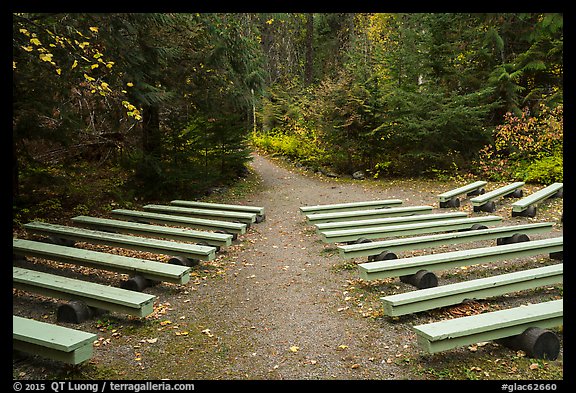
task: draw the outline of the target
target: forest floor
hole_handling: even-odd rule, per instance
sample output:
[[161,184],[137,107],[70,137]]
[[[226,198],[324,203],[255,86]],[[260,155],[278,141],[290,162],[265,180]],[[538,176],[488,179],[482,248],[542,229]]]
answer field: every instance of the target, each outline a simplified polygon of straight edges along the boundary
[[[93,359],[80,366],[72,367],[34,357],[13,357],[13,379],[238,380],[495,380],[563,380],[563,349],[556,361],[537,360],[492,342],[464,347],[432,355],[424,353],[418,346],[411,326],[437,320],[462,316],[563,297],[562,285],[521,292],[481,301],[471,301],[455,306],[393,318],[383,315],[380,296],[414,290],[412,286],[395,279],[366,282],[359,279],[356,264],[365,259],[344,260],[334,245],[324,244],[300,211],[300,206],[384,199],[401,199],[404,205],[432,205],[435,213],[458,210],[477,215],[465,199],[459,209],[438,209],[437,195],[466,183],[462,181],[404,180],[382,181],[331,178],[299,169],[281,160],[254,154],[251,175],[237,187],[209,197],[208,201],[263,206],[266,210],[266,220],[253,225],[230,246],[217,253],[217,259],[193,267],[191,281],[185,285],[161,284],[145,290],[157,296],[153,315],[140,319],[113,313],[103,315],[78,325],[63,324],[98,334]],[[439,285],[511,271],[557,263],[543,255],[448,270],[438,273]],[[503,224],[549,221],[556,223],[551,232],[530,236],[535,239],[562,235],[562,199],[551,199],[541,205],[535,218],[511,217],[510,198],[497,202],[497,215],[503,216]],[[13,289],[14,314],[55,323],[57,301]],[[66,274],[118,286],[122,275],[30,258],[13,264]],[[439,247],[435,252],[492,245],[491,240]],[[402,252],[402,256],[418,255],[432,250],[419,250],[412,252]],[[85,247],[113,252],[117,249],[78,244]],[[165,258],[143,253],[133,253],[152,260]],[[525,185],[526,194],[540,186]],[[556,331],[563,344],[562,329]],[[14,237],[28,237],[24,231]],[[500,185],[490,182],[490,190]]]

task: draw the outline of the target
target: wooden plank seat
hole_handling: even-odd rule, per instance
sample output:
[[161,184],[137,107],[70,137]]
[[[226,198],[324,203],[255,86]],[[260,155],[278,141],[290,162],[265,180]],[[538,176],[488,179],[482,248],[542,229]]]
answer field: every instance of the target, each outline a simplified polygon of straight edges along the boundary
[[40,356],[69,364],[77,365],[90,359],[93,355],[93,344],[97,339],[97,335],[92,333],[26,318],[13,315],[13,349],[27,353]]
[[190,267],[131,257],[59,245],[24,239],[19,239],[13,238],[13,245],[12,250],[14,255],[35,257],[40,258],[84,266],[135,276],[142,277],[153,282],[165,282],[177,284],[186,284],[190,278]]
[[374,257],[374,260],[380,260],[379,257],[390,259],[390,253],[395,253],[399,251],[408,250],[421,249],[446,244],[455,244],[467,242],[491,239],[497,239],[497,245],[513,242],[530,240],[526,234],[540,233],[552,230],[554,224],[550,222],[517,225],[493,227],[479,230],[436,234],[401,238],[337,246],[340,254],[343,258],[355,258],[365,256]]
[[331,230],[348,229],[357,229],[367,227],[394,225],[406,223],[427,222],[437,220],[442,220],[454,218],[463,218],[468,216],[468,214],[464,212],[447,212],[449,213],[426,214],[422,214],[406,216],[400,216],[380,218],[365,220],[359,220],[323,223],[314,224],[316,227],[318,232],[323,232]]
[[164,205],[150,204],[143,206],[143,209],[149,211],[179,215],[198,217],[245,223],[249,225],[256,222],[256,218],[257,214],[253,213],[206,209],[200,209],[168,205]]
[[402,236],[429,233],[484,228],[486,224],[494,224],[502,222],[502,217],[498,216],[484,216],[480,217],[459,218],[444,220],[425,222],[362,228],[356,229],[337,230],[331,231],[321,232],[320,235],[324,243],[355,242],[359,243],[372,239],[382,239],[388,237]]
[[231,245],[233,236],[229,234],[216,233],[203,231],[198,231],[185,228],[178,228],[125,221],[86,216],[78,216],[72,218],[72,222],[76,225],[93,229],[107,231],[112,231],[120,233],[141,235],[148,236],[165,238],[178,241],[191,242],[196,242],[202,245],[207,245],[217,247],[217,248]]
[[147,238],[136,236],[112,233],[41,222],[32,222],[24,224],[24,228],[31,233],[47,236],[58,242],[58,239],[63,239],[71,241],[82,241],[142,251],[155,253],[165,255],[171,255],[184,257],[193,260],[202,260],[206,261],[215,259],[216,248],[211,246],[203,246],[194,244],[164,240]]
[[234,241],[238,234],[246,234],[247,224],[227,221],[202,219],[202,218],[189,217],[178,215],[173,215],[143,211],[120,209],[115,209],[111,211],[111,215],[116,218],[144,223],[152,223],[186,227],[189,228],[202,229],[225,233],[234,235]]
[[[563,299],[560,299],[479,314],[451,319],[413,326],[413,330],[416,334],[418,346],[430,354],[449,350],[454,348],[486,341],[493,341],[525,334],[528,330],[532,333],[541,329],[554,328],[563,325]],[[547,351],[537,348],[543,345],[535,345],[542,336],[530,334],[532,340],[528,340],[526,350],[528,357],[545,358],[553,360],[557,357],[559,350],[559,341],[550,342],[551,346]]]
[[489,297],[499,296],[509,293],[550,285],[558,284],[563,282],[563,263],[551,265],[482,278],[413,291],[382,297],[384,314],[390,316],[397,316],[429,310],[461,303],[465,300],[478,299],[485,299]]
[[209,209],[229,211],[235,211],[253,213],[257,214],[256,221],[257,223],[262,222],[265,218],[265,207],[233,204],[226,204],[205,202],[185,200],[173,200],[169,202],[172,205],[205,209]]
[[402,207],[378,209],[373,209],[327,213],[308,214],[306,217],[308,223],[313,224],[344,221],[357,220],[361,220],[378,218],[400,216],[406,216],[420,214],[428,214],[432,212],[432,206],[405,206],[407,207]]
[[559,183],[557,182],[539,190],[520,200],[512,203],[512,216],[522,216],[535,217],[537,210],[537,204],[549,198],[559,197],[563,197],[563,183]]
[[485,181],[477,181],[449,191],[448,191],[438,195],[439,203],[440,208],[456,207],[460,207],[460,199],[458,198],[460,195],[467,194],[467,196],[472,196],[481,195],[485,193],[484,186],[488,183]]
[[379,208],[387,208],[396,205],[401,205],[403,200],[395,199],[391,199],[389,200],[379,200],[367,201],[353,202],[334,204],[328,204],[305,206],[300,206],[300,212],[306,215],[311,214],[346,211],[363,210],[370,208],[374,209]]
[[[83,280],[75,279],[13,266],[13,288],[43,295],[62,299],[80,301],[89,307],[141,317],[145,317],[153,312],[153,306],[156,296],[131,290],[104,285]],[[74,318],[76,323],[83,322],[78,318]]]
[[523,193],[521,187],[524,186],[525,182],[515,182],[475,197],[470,199],[471,204],[472,203],[474,212],[484,211],[487,212],[494,212],[496,208],[495,200],[501,197],[513,197],[518,198],[522,197]]
[[462,266],[468,266],[481,263],[489,263],[513,258],[517,258],[549,253],[551,258],[557,259],[562,258],[563,246],[563,236],[556,237],[502,245],[497,247],[491,246],[433,254],[429,254],[411,257],[358,264],[359,275],[361,279],[369,280],[408,276],[414,275],[421,271],[444,270]]

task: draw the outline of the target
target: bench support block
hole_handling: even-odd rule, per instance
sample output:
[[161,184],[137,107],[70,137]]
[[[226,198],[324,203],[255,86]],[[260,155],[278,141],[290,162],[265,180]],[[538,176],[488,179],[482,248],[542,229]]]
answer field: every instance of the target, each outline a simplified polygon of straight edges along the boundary
[[77,300],[73,300],[69,302],[61,305],[57,308],[57,321],[60,322],[70,323],[74,323],[78,324],[90,319],[98,315],[105,313],[107,311],[92,307],[88,306],[85,302]]
[[424,269],[417,271],[417,273],[409,275],[401,276],[400,279],[402,282],[410,284],[415,286],[419,289],[422,289],[435,287],[438,285],[438,281],[437,276],[433,273]]
[[478,206],[473,206],[473,211],[476,212],[482,211],[491,213],[492,211],[493,213],[496,209],[496,205],[494,201],[490,201]]
[[527,234],[517,233],[511,236],[498,238],[496,244],[499,245],[503,245],[516,243],[530,241],[530,239]]
[[199,264],[199,260],[197,259],[189,258],[181,256],[174,256],[169,259],[168,263],[178,265],[191,267],[195,266]]
[[527,217],[531,217],[532,218],[536,216],[537,210],[537,206],[531,205],[532,206],[528,206],[525,210],[519,212],[517,211],[512,211],[512,217],[521,216]]
[[529,327],[521,334],[503,338],[495,341],[513,350],[521,350],[525,352],[528,357],[538,359],[556,360],[560,350],[560,341],[557,335],[551,331],[536,327]]
[[460,207],[460,199],[457,197],[453,197],[449,200],[444,202],[440,202],[439,204],[440,208],[445,208],[456,207],[454,208]]

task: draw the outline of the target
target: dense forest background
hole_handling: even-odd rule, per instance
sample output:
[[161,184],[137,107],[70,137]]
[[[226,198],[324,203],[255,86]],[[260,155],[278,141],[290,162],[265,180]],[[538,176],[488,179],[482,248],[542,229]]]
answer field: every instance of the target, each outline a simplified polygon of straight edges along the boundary
[[73,214],[81,214],[104,202],[128,206],[140,200],[179,197],[194,198],[246,175],[251,149],[256,148],[285,156],[315,170],[326,169],[347,175],[359,170],[374,178],[426,176],[434,178],[473,177],[497,181],[519,180],[544,184],[563,179],[563,14],[365,13],[202,14],[168,13],[43,14],[13,13],[13,194],[15,222],[33,215],[59,214],[65,206]]

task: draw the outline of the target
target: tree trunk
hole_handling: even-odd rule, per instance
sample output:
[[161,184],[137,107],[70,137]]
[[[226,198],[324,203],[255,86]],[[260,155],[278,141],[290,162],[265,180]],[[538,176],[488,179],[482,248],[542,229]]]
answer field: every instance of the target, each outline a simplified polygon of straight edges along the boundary
[[309,13],[307,16],[306,39],[306,53],[305,76],[305,84],[308,85],[312,83],[313,77],[313,35],[314,27],[313,18],[313,14]]
[[160,122],[159,111],[159,107],[156,105],[149,105],[143,108],[142,136],[143,140],[143,151],[145,156],[160,156],[161,148]]

